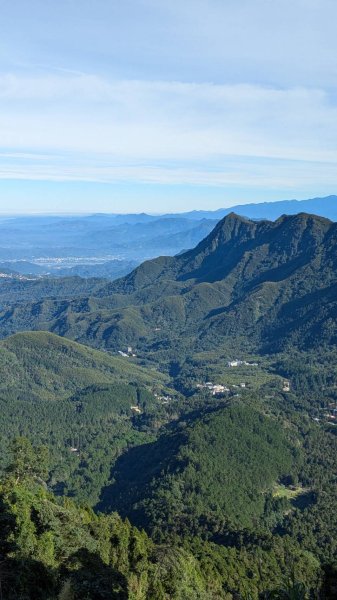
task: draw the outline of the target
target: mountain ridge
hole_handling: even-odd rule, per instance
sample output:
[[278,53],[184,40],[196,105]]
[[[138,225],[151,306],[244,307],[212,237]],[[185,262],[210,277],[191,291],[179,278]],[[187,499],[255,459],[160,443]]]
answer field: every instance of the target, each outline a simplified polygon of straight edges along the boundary
[[212,218],[211,215],[215,218],[217,217],[222,218],[227,214],[232,212],[255,219],[268,219],[272,220],[276,219],[283,214],[296,214],[303,212],[314,214],[328,218],[332,220],[337,220],[337,195],[331,195],[324,197],[318,197],[307,199],[298,200],[294,199],[269,201],[243,204],[234,204],[227,208],[220,208],[213,211],[201,210],[197,210],[184,213],[186,218]]

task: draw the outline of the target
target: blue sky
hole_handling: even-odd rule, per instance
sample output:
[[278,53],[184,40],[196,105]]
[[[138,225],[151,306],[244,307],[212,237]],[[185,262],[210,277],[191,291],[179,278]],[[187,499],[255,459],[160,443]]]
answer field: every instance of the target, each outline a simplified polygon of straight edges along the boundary
[[337,37],[335,33],[337,6],[335,0],[206,0],[80,0],[0,0],[0,212],[80,212],[99,211],[122,212],[141,211],[162,212],[228,206],[238,203],[327,195],[337,191]]

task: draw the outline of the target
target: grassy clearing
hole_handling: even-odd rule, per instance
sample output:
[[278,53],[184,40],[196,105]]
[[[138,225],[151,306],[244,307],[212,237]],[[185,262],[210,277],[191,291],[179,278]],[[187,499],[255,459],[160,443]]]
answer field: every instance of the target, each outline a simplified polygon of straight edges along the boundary
[[285,498],[289,500],[291,500],[308,492],[308,490],[300,486],[296,487],[292,486],[293,487],[286,487],[285,485],[281,484],[276,484],[274,487],[273,493],[273,497],[276,498]]

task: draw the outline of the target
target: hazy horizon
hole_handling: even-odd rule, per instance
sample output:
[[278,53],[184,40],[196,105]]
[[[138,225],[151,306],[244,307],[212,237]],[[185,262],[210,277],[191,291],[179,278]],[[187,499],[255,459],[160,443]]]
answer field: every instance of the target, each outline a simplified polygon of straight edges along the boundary
[[158,212],[142,210],[136,211],[97,211],[93,210],[79,211],[65,211],[59,212],[53,211],[9,212],[2,212],[0,209],[0,217],[10,217],[54,216],[56,217],[61,216],[74,217],[79,216],[83,217],[97,215],[128,215],[133,214],[137,215],[142,214],[146,214],[152,216],[157,216],[183,214],[191,212],[213,212],[215,213],[223,209],[234,209],[239,206],[275,203],[280,202],[296,202],[300,203],[310,200],[318,200],[333,197],[335,194],[329,194],[328,196],[311,198],[283,198],[272,200],[255,200],[254,202],[246,201],[239,202],[235,204],[225,203],[221,206],[210,209],[207,207],[189,210],[171,210]]

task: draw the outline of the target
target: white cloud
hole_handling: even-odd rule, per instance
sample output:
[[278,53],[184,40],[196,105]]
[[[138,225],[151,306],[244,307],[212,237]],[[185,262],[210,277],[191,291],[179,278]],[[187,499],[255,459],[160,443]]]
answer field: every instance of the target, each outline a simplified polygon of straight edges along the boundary
[[79,161],[83,152],[101,156],[105,154],[109,163],[119,161],[125,167],[146,162],[156,168],[161,161],[185,163],[192,160],[205,161],[220,161],[229,156],[271,158],[289,160],[337,163],[337,108],[333,97],[323,90],[300,88],[280,89],[254,85],[223,85],[153,81],[112,81],[95,76],[77,75],[63,75],[43,77],[23,77],[8,75],[0,77],[0,147],[5,151],[44,153],[79,153]]
[[63,182],[131,183],[169,185],[173,186],[188,185],[206,187],[247,188],[254,189],[299,191],[317,186],[324,188],[336,186],[336,163],[325,163],[293,161],[284,161],[276,159],[261,160],[248,157],[226,157],[213,161],[191,161],[184,163],[172,164],[163,162],[156,165],[139,162],[135,164],[127,164],[107,155],[83,155],[68,153],[64,156],[44,156],[43,161],[39,155],[35,157],[34,153],[18,156],[14,154],[0,155],[0,179]]

